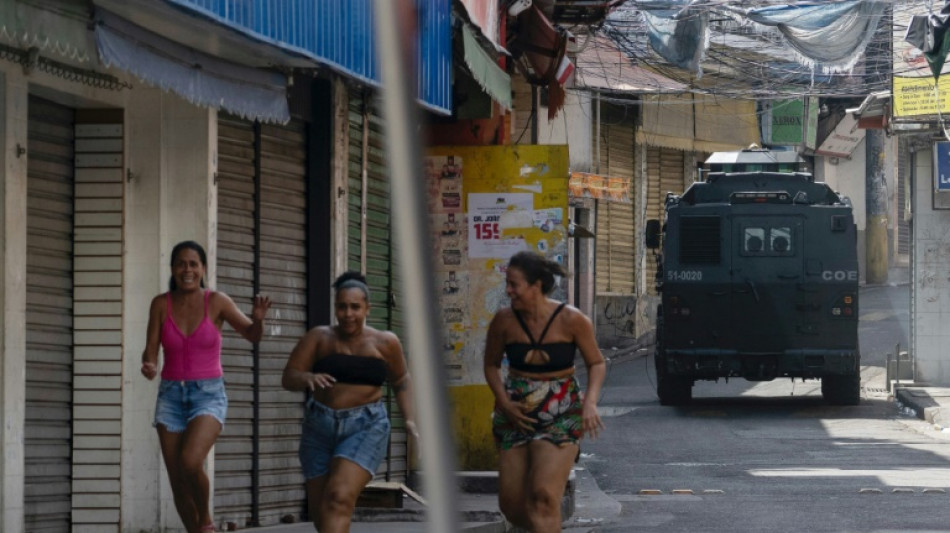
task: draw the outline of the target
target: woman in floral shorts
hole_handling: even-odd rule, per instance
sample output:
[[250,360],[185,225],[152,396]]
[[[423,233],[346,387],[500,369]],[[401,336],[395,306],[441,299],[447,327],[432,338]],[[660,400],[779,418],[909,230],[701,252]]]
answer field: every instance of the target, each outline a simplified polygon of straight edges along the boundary
[[[585,433],[595,438],[603,426],[596,405],[605,376],[604,359],[596,343],[591,321],[577,309],[546,297],[554,287],[556,275],[564,276],[561,265],[532,252],[521,252],[511,257],[506,274],[506,292],[511,301],[510,307],[499,310],[490,324],[486,344],[484,366],[486,380],[495,398],[492,427],[499,454],[499,505],[507,519],[515,525],[533,532],[561,532],[560,504],[565,486],[579,448],[577,443]],[[574,358],[579,349],[588,370],[586,394],[582,393],[574,375]],[[501,363],[507,355],[510,369],[507,377],[502,376]]]

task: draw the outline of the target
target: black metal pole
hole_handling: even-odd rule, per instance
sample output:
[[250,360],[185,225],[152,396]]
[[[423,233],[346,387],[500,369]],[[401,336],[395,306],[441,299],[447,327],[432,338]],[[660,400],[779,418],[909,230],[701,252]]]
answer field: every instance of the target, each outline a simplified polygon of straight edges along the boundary
[[[252,523],[256,526],[260,525],[259,495],[260,485],[260,380],[260,348],[259,343],[254,343],[252,350],[252,388],[253,392],[252,417],[252,470],[251,474],[252,492]],[[254,257],[253,280],[253,295],[259,294],[261,281],[260,271],[261,265],[261,184],[262,177],[261,166],[261,125],[260,121],[255,121],[254,126]]]

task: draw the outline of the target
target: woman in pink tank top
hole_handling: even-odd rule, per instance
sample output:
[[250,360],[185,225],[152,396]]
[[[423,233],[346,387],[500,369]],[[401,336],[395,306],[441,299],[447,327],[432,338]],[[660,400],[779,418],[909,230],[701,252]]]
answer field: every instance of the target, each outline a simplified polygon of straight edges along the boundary
[[258,343],[263,335],[263,322],[271,303],[268,297],[255,296],[251,318],[247,317],[226,294],[205,289],[203,280],[207,263],[204,248],[192,241],[184,241],[175,246],[171,255],[171,269],[170,290],[155,297],[151,302],[146,346],[142,356],[142,374],[151,381],[158,373],[158,356],[160,345],[163,353],[163,364],[154,420],[178,513],[188,533],[215,531],[215,525],[210,513],[209,480],[203,469],[204,461],[222,430],[226,416],[227,404],[221,361],[221,328],[225,321],[249,342]]

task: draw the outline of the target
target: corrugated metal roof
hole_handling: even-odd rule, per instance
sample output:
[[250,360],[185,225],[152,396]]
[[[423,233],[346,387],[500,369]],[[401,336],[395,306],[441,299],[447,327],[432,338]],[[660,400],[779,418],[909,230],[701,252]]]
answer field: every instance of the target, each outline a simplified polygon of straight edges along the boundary
[[680,93],[686,90],[686,85],[632,64],[629,58],[608,37],[598,34],[589,36],[591,42],[577,55],[574,88],[582,88],[630,93]]
[[[170,4],[207,18],[269,45],[308,57],[316,63],[373,86],[380,85],[380,69],[378,65],[372,0],[282,0],[278,2],[263,0],[164,0]],[[451,113],[451,75],[452,67],[451,44],[451,0],[418,0],[419,12],[418,20],[419,38],[417,61],[419,67],[418,92],[420,101],[429,108],[444,113]]]

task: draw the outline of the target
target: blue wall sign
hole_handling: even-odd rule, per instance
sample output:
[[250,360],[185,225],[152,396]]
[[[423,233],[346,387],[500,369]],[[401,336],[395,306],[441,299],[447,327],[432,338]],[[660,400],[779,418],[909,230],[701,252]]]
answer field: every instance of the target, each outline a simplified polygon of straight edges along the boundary
[[935,190],[940,191],[950,191],[950,142],[936,142],[934,150],[934,168]]

